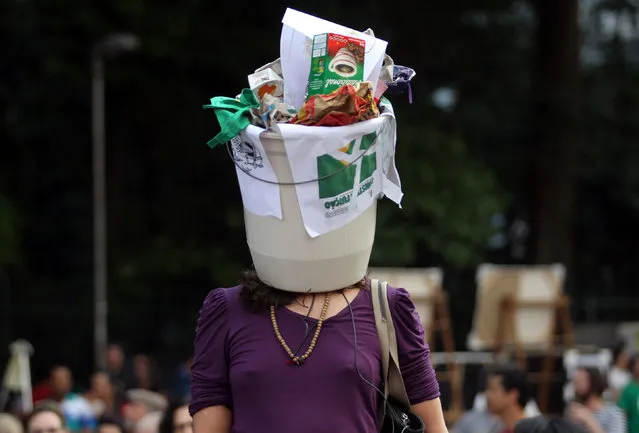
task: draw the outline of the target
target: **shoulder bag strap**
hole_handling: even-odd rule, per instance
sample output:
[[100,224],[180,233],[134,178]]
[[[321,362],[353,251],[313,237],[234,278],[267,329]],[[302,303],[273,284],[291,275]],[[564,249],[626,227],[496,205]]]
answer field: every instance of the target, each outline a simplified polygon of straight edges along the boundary
[[384,303],[383,306],[385,311],[387,330],[389,341],[390,358],[388,374],[388,391],[390,395],[402,403],[408,408],[410,408],[410,402],[405,389],[405,386],[400,368],[398,350],[396,336],[396,331],[393,322],[389,304],[386,282],[382,282],[382,287]]
[[389,395],[388,379],[390,356],[390,344],[386,319],[386,315],[384,305],[387,304],[385,288],[380,280],[374,279],[371,282],[371,291],[374,316],[381,349],[380,353],[381,357],[382,370],[381,374],[384,386],[384,401],[380,405],[378,417],[379,426],[381,426],[386,412],[386,406],[385,402]]
[[[384,394],[385,400],[388,399],[389,395],[400,401],[408,407],[410,407],[410,403],[406,393],[404,384],[399,366],[399,360],[395,329],[393,323],[388,299],[387,288],[387,283],[376,279],[371,281],[372,299],[376,325],[380,342],[382,367],[382,377],[384,381]],[[386,407],[385,403],[380,410],[380,420],[383,420],[385,413]]]

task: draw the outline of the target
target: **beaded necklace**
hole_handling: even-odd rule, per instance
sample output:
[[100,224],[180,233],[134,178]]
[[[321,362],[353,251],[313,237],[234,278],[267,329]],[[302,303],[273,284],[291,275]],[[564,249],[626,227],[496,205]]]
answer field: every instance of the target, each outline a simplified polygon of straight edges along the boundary
[[331,293],[326,293],[324,302],[315,331],[308,348],[304,354],[298,357],[289,347],[281,334],[277,323],[274,306],[270,306],[270,316],[274,332],[277,339],[284,349],[289,357],[286,363],[299,366],[306,361],[313,351],[316,345],[318,337],[322,328],[327,312],[329,306]]

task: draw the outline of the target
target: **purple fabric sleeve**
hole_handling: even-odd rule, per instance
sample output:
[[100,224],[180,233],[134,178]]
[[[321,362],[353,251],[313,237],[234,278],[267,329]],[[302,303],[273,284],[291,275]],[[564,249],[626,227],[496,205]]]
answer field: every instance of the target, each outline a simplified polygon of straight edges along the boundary
[[194,359],[192,370],[191,402],[189,408],[191,415],[207,407],[223,405],[230,408],[232,404],[228,371],[228,363],[226,347],[226,342],[228,331],[228,309],[225,289],[215,289],[208,294],[201,309],[197,325],[194,347]]
[[412,405],[438,398],[440,393],[435,371],[430,360],[430,350],[428,345],[425,341],[425,334],[424,329],[414,304],[406,289],[389,287],[389,304],[396,332],[400,367],[408,397]]

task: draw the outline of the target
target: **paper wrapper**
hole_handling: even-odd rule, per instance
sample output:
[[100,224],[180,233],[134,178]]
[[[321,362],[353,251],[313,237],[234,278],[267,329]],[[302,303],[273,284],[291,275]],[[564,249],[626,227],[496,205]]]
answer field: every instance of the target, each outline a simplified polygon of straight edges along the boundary
[[378,117],[380,113],[377,105],[374,101],[372,83],[364,82],[356,85],[350,85],[344,86],[327,95],[316,95],[309,97],[291,123],[309,126],[344,126]]
[[280,59],[279,58],[255,70],[255,74],[256,73],[263,71],[267,69],[271,69],[274,73],[283,78],[281,63]]
[[269,68],[262,70],[248,76],[249,86],[259,100],[263,99],[265,95],[272,95],[279,98],[283,96],[283,80],[276,72]]

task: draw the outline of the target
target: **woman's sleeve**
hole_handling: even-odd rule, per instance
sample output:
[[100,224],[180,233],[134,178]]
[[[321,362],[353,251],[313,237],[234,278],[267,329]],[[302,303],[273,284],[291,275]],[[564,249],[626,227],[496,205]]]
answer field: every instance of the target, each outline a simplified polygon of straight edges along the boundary
[[410,296],[405,289],[398,288],[389,293],[390,308],[396,333],[400,368],[409,400],[412,405],[440,397],[439,386],[435,371],[430,360],[430,350],[428,345],[425,341],[425,335],[423,326]]
[[226,344],[228,333],[228,308],[226,294],[224,289],[217,289],[210,292],[206,298],[200,312],[197,324],[194,346],[194,356],[192,368],[191,400],[189,410],[192,416],[199,411],[207,407],[220,405],[231,408],[232,404],[228,371],[228,360]]

